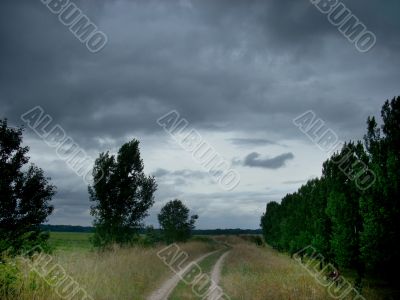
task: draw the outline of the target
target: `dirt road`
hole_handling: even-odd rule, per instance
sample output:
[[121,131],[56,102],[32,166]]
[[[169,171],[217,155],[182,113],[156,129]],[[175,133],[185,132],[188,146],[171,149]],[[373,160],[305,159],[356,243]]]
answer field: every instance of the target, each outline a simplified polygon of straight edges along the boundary
[[210,294],[209,295],[207,299],[210,300],[222,299],[221,297],[220,299],[222,289],[218,288],[217,289],[220,280],[222,267],[223,263],[224,260],[229,253],[231,251],[227,251],[220,257],[214,266],[211,275],[212,283],[209,289]]
[[[175,274],[161,285],[161,287],[151,294],[147,299],[148,300],[166,300],[177,285],[180,281],[184,274],[193,266],[192,264],[188,264],[185,268],[182,269],[179,273]],[[200,257],[193,261],[193,262],[198,263],[200,262],[207,257],[221,250],[217,250],[208,253]]]

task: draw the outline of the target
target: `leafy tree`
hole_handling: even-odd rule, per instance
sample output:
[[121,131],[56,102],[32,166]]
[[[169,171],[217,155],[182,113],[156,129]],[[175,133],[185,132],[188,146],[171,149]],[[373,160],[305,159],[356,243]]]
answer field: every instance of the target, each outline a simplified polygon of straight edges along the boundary
[[147,226],[144,230],[143,235],[140,240],[140,243],[145,246],[153,246],[158,243],[162,241],[161,231],[154,229],[154,227],[152,226]]
[[324,163],[321,178],[311,180],[301,187],[295,193],[286,195],[279,204],[274,202],[267,205],[267,209],[260,221],[266,241],[275,248],[293,253],[296,249],[312,245],[330,262],[341,267],[350,267],[358,272],[357,286],[361,288],[361,280],[366,271],[394,281],[399,277],[400,261],[398,257],[400,250],[400,217],[400,96],[390,101],[386,101],[381,110],[382,123],[380,127],[374,117],[369,117],[367,121],[367,133],[364,138],[364,143],[359,141],[346,143],[342,149],[334,154]]
[[26,156],[30,148],[21,146],[22,142],[22,128],[10,128],[7,124],[7,120],[0,120],[0,233],[0,253],[7,251],[11,254],[17,254],[39,244],[43,247],[46,247],[46,242],[48,238],[48,234],[41,232],[39,225],[46,221],[47,217],[52,213],[53,207],[50,203],[52,197],[55,193],[55,187],[49,183],[49,178],[44,177],[44,172],[39,168],[32,164],[26,167],[30,158]]
[[398,256],[400,249],[399,244],[394,242],[400,240],[400,222],[399,218],[400,208],[399,206],[400,192],[400,96],[389,101],[386,101],[381,110],[381,116],[384,124],[379,128],[375,118],[372,117],[367,120],[368,131],[364,138],[370,161],[370,167],[376,176],[376,182],[360,200],[361,212],[363,219],[363,231],[361,235],[361,254],[367,268],[390,278],[399,278],[398,271],[400,267]]
[[331,249],[334,260],[340,267],[357,267],[359,264],[359,238],[362,227],[360,212],[359,200],[363,191],[356,185],[355,181],[356,175],[362,173],[365,167],[365,153],[362,144],[350,142],[344,145],[343,149],[338,153],[334,154],[324,165],[323,173],[329,186],[329,190],[326,211],[332,223]]
[[94,217],[95,234],[93,240],[94,245],[99,246],[106,246],[113,243],[121,244],[131,243],[135,241],[135,236],[139,230],[143,227],[142,221],[148,214],[147,212],[154,202],[154,193],[157,187],[154,177],[146,176],[143,171],[143,162],[140,156],[139,141],[133,140],[121,146],[116,157],[107,153],[101,153],[94,166],[93,171],[94,184],[89,187],[90,200],[96,203],[92,206],[91,213]]
[[194,225],[199,216],[193,214],[189,219],[189,210],[180,200],[176,199],[167,203],[161,210],[160,214],[158,215],[158,219],[166,241],[168,243],[183,241],[186,241],[190,238],[192,230],[196,227]]
[[271,202],[267,204],[266,211],[263,215],[261,219],[261,226],[263,230],[263,235],[266,242],[272,246],[278,249],[280,248],[279,241],[280,231],[280,227],[281,219],[279,214],[280,212],[280,205],[276,202]]
[[309,181],[295,193],[286,195],[279,204],[275,202],[268,203],[266,212],[261,219],[261,226],[263,230],[265,240],[271,245],[276,248],[284,251],[288,251],[292,254],[311,244],[324,254],[328,252],[326,243],[329,239],[329,225],[328,218],[325,212],[326,204],[323,181],[318,179],[314,179]]
[[311,244],[318,252],[324,256],[325,260],[330,261],[332,260],[330,249],[329,241],[332,233],[332,224],[331,220],[326,212],[327,202],[327,181],[323,176],[322,178],[313,180],[313,184],[309,201],[310,203],[310,215],[311,235],[312,237]]

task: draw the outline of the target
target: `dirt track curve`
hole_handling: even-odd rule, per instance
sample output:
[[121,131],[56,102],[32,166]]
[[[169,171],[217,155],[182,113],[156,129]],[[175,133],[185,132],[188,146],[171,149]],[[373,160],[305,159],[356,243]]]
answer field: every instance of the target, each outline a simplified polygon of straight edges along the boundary
[[221,256],[213,267],[211,275],[212,283],[209,289],[210,294],[209,295],[207,299],[209,300],[213,300],[220,299],[221,293],[221,289],[216,289],[218,286],[220,280],[222,267],[223,263],[224,260],[229,253],[231,251],[227,251],[222,255]]
[[[151,294],[147,299],[148,300],[166,300],[178,284],[183,276],[193,265],[193,263],[189,264],[178,273],[175,274],[161,285],[161,287]],[[218,250],[207,253],[194,261],[195,263],[199,263],[200,262],[207,257],[219,251],[220,250]]]

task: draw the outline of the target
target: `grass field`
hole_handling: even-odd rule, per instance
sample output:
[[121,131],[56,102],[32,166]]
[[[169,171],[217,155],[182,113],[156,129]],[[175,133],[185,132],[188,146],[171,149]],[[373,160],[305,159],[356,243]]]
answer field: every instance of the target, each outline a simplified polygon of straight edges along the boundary
[[[89,242],[90,234],[70,233],[56,233],[51,235],[50,243],[56,247],[53,253],[51,263],[47,267],[59,266],[94,299],[99,300],[143,299],[161,284],[164,280],[172,275],[172,271],[158,258],[157,252],[166,246],[162,245],[153,248],[137,247],[121,248],[117,247],[103,252],[92,251]],[[24,300],[55,300],[61,299],[57,293],[57,289],[44,282],[55,274],[50,273],[48,278],[42,278],[31,271],[31,267],[25,261],[9,261],[9,266],[15,266],[22,271],[11,288],[13,293],[9,295],[0,294],[0,299],[9,300],[19,299]],[[188,259],[192,260],[201,255],[216,249],[216,244],[203,241],[193,241],[180,245],[181,249],[190,255]]]
[[68,232],[51,232],[50,235],[49,243],[56,251],[59,250],[71,251],[76,250],[89,250],[93,248],[90,242],[90,237],[94,234],[90,233]]
[[325,289],[317,284],[317,282],[297,264],[287,256],[265,247],[261,248],[249,243],[237,243],[233,249],[231,254],[227,258],[222,273],[222,286],[227,294],[234,300],[244,299],[248,300],[281,299],[297,299],[301,300],[312,299],[330,299]]
[[[328,288],[320,285],[315,278],[308,273],[301,265],[287,255],[278,252],[268,246],[260,247],[248,242],[244,242],[236,238],[230,238],[230,243],[234,244],[232,252],[227,258],[223,267],[222,281],[221,284],[225,292],[230,296],[232,300],[257,300],[272,299],[270,300],[289,299],[303,300],[310,299],[318,300],[335,299],[328,292]],[[394,290],[386,290],[373,285],[369,279],[364,282],[363,295],[367,300],[374,300],[399,299],[393,296]],[[354,285],[354,277],[349,272],[343,275]],[[349,297],[344,298],[345,300],[350,299],[354,299],[355,295],[353,292]]]
[[[232,249],[223,264],[220,285],[224,291],[233,300],[297,299],[301,300],[310,299],[319,300],[332,299],[329,295],[326,288],[320,285],[302,266],[287,255],[278,252],[267,246],[258,246],[254,243],[254,239],[234,236],[217,236],[212,239],[208,237],[195,237],[192,241],[180,245],[181,249],[189,254],[189,261],[215,250],[221,250],[207,257],[199,263],[203,274],[209,274],[218,259],[227,248]],[[134,300],[144,299],[161,286],[164,281],[172,276],[173,272],[158,258],[157,252],[166,246],[162,245],[155,247],[137,247],[122,248],[116,247],[106,251],[97,251],[91,247],[90,241],[91,233],[51,233],[50,243],[55,249],[52,255],[50,266],[57,265],[95,300]],[[7,270],[14,278],[8,289],[11,293],[0,292],[0,299],[9,300],[55,300],[62,299],[57,294],[57,289],[44,281],[50,280],[54,274],[50,273],[46,278],[37,275],[25,261],[17,260],[11,260],[0,266],[0,270]],[[398,299],[393,297],[390,290],[379,289],[367,280],[364,285],[363,294],[367,300]],[[180,282],[170,295],[169,300],[201,299],[192,292],[192,287]],[[351,272],[348,277],[351,281]]]

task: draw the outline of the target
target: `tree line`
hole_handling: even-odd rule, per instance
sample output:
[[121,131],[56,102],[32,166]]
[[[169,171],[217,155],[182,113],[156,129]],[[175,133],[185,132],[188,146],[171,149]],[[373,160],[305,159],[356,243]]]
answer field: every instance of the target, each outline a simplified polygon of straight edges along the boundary
[[[128,245],[140,242],[150,244],[164,240],[168,243],[179,241],[185,242],[190,238],[198,216],[194,215],[190,216],[190,211],[181,200],[176,199],[168,202],[161,210],[158,216],[161,232],[155,230],[151,227],[145,228],[144,220],[154,203],[154,194],[157,188],[155,178],[144,174],[144,165],[140,155],[139,140],[133,140],[121,146],[117,154],[113,155],[108,152],[101,153],[95,162],[93,169],[93,183],[88,188],[89,198],[91,202],[91,214],[94,218],[94,234],[92,240],[94,246],[103,248],[113,244]],[[49,234],[41,224],[45,223],[55,207],[50,203],[56,192],[56,187],[52,184],[50,178],[46,177],[42,169],[33,164],[29,164],[29,147],[22,145],[23,135],[23,128],[8,127],[7,119],[0,119],[0,260],[3,255],[12,256],[21,254],[37,246],[46,251],[51,251],[48,244]]]
[[[245,229],[235,228],[233,229],[193,229],[192,232],[193,235],[262,235],[262,229]],[[43,231],[58,232],[73,232],[94,233],[95,228],[91,226],[85,226],[63,225],[57,225],[43,224],[39,226]],[[139,234],[145,234],[149,229],[143,228],[139,230]],[[161,229],[154,229],[154,232],[161,233]]]
[[[324,258],[328,262],[343,268],[351,268],[357,271],[359,281],[367,273],[392,280],[398,278],[400,245],[400,221],[399,208],[400,168],[400,96],[384,103],[381,110],[381,123],[380,127],[375,117],[368,117],[367,128],[363,141],[350,141],[323,163],[321,177],[310,180],[295,192],[285,196],[280,203],[272,202],[267,204],[266,211],[261,218],[261,225],[266,242],[275,248],[292,254],[310,245],[314,247]],[[368,188],[362,188],[356,181],[361,172],[365,172],[366,168],[373,176],[374,180]]]

